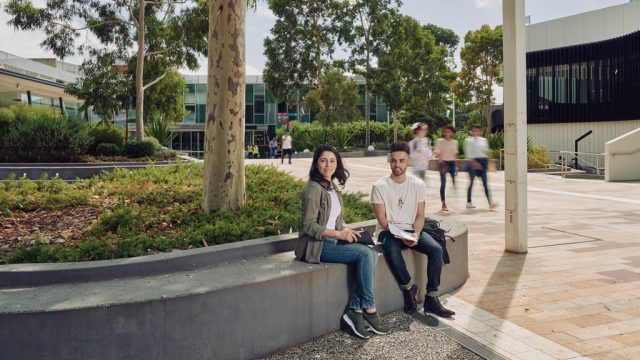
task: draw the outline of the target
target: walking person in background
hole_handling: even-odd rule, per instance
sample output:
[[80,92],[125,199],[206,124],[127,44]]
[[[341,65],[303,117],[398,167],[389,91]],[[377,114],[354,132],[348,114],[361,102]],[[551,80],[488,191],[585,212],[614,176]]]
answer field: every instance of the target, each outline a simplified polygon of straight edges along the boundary
[[489,190],[487,178],[488,162],[488,154],[489,148],[487,139],[480,136],[482,132],[482,126],[475,124],[471,128],[471,135],[465,139],[464,146],[464,150],[465,158],[469,160],[467,167],[470,179],[470,183],[467,192],[467,202],[466,207],[470,209],[475,208],[472,202],[472,189],[475,177],[478,176],[481,178],[485,192],[486,197],[489,203],[491,210],[499,205],[492,201]]
[[[342,318],[357,336],[365,339],[370,336],[367,324],[374,333],[382,335],[387,334],[390,330],[382,321],[377,312],[374,301],[374,280],[378,254],[374,249],[358,242],[361,237],[360,232],[344,227],[341,189],[346,183],[350,173],[345,169],[340,154],[333,146],[321,145],[315,150],[306,188],[302,195],[302,222],[295,250],[296,259],[310,263],[354,263],[356,284],[349,307]],[[309,303],[309,308],[313,313],[313,304]]]
[[426,180],[426,176],[425,176],[428,165],[432,155],[431,145],[429,139],[427,138],[428,130],[428,125],[424,123],[414,123],[412,126],[413,134],[414,138],[409,143],[411,151],[410,158],[414,174],[424,181]]
[[277,154],[278,146],[277,138],[274,136],[269,143],[270,155],[271,158],[275,159]]
[[449,211],[446,202],[445,194],[446,182],[446,176],[448,172],[451,175],[452,181],[455,188],[455,180],[457,173],[456,160],[459,152],[458,147],[459,145],[456,139],[454,139],[455,129],[452,125],[446,125],[443,129],[443,138],[437,139],[435,145],[435,153],[438,158],[441,185],[440,185],[441,211]]
[[282,157],[281,161],[282,165],[284,162],[284,158],[287,154],[288,156],[288,161],[290,165],[291,163],[292,151],[292,138],[290,132],[287,131],[283,136],[282,139]]

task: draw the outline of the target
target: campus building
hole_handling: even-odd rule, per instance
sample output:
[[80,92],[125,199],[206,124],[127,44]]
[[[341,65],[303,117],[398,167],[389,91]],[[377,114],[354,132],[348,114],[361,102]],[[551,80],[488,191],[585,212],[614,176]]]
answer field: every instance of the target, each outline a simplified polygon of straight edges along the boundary
[[[52,108],[70,116],[80,116],[80,107],[83,103],[73,96],[66,94],[63,89],[67,83],[75,81],[81,74],[78,66],[54,59],[27,59],[0,50],[0,107],[5,107],[19,103]],[[87,117],[94,119],[90,111]]]
[[[276,134],[277,127],[286,125],[286,121],[299,120],[304,123],[313,121],[315,114],[297,103],[278,102],[265,86],[260,75],[246,75],[245,101],[245,144],[253,144],[266,147],[270,138]],[[173,149],[185,151],[196,157],[201,157],[204,150],[204,136],[206,113],[207,89],[207,75],[183,75],[187,86],[184,102],[187,113],[182,122],[173,126],[173,130],[178,133],[172,144]],[[370,96],[370,121],[388,122],[389,116],[386,106],[376,97]],[[365,114],[364,79],[357,77],[355,79],[359,86],[360,94],[357,106],[363,119]]]
[[640,127],[640,36],[640,2],[630,2],[620,5],[530,25],[526,27],[527,45],[527,111],[528,135],[534,144],[543,146],[550,150],[552,159],[558,160],[558,151],[574,151],[574,140],[592,130],[592,133],[579,142],[579,152],[605,153],[605,143]]

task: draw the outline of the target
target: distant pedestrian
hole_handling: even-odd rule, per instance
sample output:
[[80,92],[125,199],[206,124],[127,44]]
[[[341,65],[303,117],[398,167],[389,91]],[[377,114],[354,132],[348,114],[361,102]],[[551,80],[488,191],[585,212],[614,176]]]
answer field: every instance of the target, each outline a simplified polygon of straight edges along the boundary
[[287,154],[288,156],[288,161],[290,165],[292,163],[291,160],[293,150],[292,147],[292,138],[290,132],[287,131],[283,136],[282,139],[282,157],[281,161],[282,165],[284,162],[284,158]]
[[414,138],[409,143],[411,153],[410,156],[410,161],[414,174],[424,181],[426,178],[425,176],[432,153],[430,141],[427,137],[428,131],[428,125],[424,123],[414,123],[412,126],[413,134]]
[[451,175],[452,181],[455,188],[455,180],[457,173],[456,160],[459,152],[458,147],[459,145],[457,141],[454,137],[455,129],[452,125],[446,125],[443,129],[443,137],[436,140],[435,147],[435,154],[437,155],[439,168],[441,185],[440,186],[441,210],[445,212],[449,210],[447,206],[445,197],[446,179],[447,172]]
[[481,177],[486,197],[491,208],[496,208],[498,204],[492,201],[491,198],[488,186],[487,176],[488,164],[488,154],[489,148],[487,139],[480,136],[482,131],[482,126],[475,124],[471,128],[471,135],[465,139],[464,146],[464,150],[465,158],[469,160],[467,167],[470,179],[470,183],[467,192],[467,202],[466,207],[470,209],[475,207],[472,202],[472,189],[474,180],[476,176]]
[[270,155],[271,158],[276,158],[277,151],[278,149],[278,145],[277,138],[275,137],[273,137],[269,143]]

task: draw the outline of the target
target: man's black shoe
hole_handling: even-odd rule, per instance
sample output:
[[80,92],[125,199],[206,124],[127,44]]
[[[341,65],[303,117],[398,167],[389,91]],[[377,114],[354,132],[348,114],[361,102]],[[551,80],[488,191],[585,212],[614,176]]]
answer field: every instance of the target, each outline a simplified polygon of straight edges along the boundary
[[404,299],[404,306],[403,311],[408,314],[413,314],[417,309],[417,296],[419,292],[417,285],[413,284],[409,290],[402,290],[403,295]]
[[425,296],[424,309],[425,313],[429,312],[441,317],[450,317],[456,314],[455,312],[447,309],[441,304],[438,297]]

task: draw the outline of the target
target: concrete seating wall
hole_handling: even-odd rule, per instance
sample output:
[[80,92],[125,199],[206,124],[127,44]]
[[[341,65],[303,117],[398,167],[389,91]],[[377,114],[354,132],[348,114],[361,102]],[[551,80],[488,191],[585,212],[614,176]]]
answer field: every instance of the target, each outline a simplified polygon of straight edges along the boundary
[[[102,274],[97,281],[84,278],[79,282],[47,283],[29,286],[7,285],[9,275],[0,278],[0,345],[3,358],[15,359],[249,359],[268,354],[312,339],[338,329],[341,315],[348,304],[348,297],[354,285],[354,272],[345,264],[309,264],[295,260],[290,250],[257,257],[222,261],[215,264],[203,262],[190,270],[180,269],[164,273],[156,271],[142,276],[109,277]],[[462,286],[468,277],[467,227],[451,219],[442,219],[442,225],[456,241],[446,244],[453,262],[443,268],[441,291],[445,293]],[[383,313],[401,309],[403,304],[401,292],[384,259],[380,253],[375,284],[377,307]],[[423,295],[426,281],[426,257],[408,250],[403,252],[407,265]],[[8,272],[25,272],[38,266],[24,265],[24,269],[14,265]],[[284,243],[292,244],[291,239],[281,239]]]

